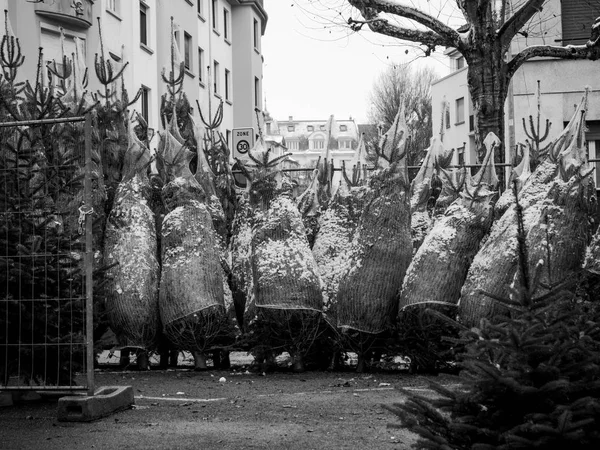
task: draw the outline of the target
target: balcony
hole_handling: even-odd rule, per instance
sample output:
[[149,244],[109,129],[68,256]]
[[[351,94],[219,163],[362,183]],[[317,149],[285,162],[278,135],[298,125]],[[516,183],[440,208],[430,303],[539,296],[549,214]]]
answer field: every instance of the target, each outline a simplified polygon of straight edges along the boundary
[[92,12],[94,0],[54,0],[49,2],[43,2],[35,3],[35,11],[38,15],[64,23],[64,24],[82,28],[88,28],[92,26],[93,14]]

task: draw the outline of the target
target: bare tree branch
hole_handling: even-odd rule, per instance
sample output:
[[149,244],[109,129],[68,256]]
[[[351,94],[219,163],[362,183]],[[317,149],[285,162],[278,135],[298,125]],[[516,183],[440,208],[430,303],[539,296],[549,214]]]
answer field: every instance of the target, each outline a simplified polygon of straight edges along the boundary
[[[532,46],[525,49],[514,57],[507,65],[507,76],[512,77],[522,64],[528,60],[535,57],[549,57],[565,59],[583,59],[596,60],[600,59],[600,36],[594,40],[590,40],[586,45],[569,45],[564,47],[554,46]],[[598,25],[600,25],[600,20],[597,20]]]
[[475,21],[477,13],[477,3],[470,0],[456,0],[457,5],[465,17],[468,23],[472,23]]
[[[389,0],[347,0],[351,5],[358,9],[365,20],[364,22],[350,19],[349,24],[367,24],[373,32],[400,39],[423,44],[429,47],[436,46],[457,47],[461,45],[459,33],[428,14],[414,8],[399,5]],[[379,16],[379,11],[392,14],[412,20],[425,26],[432,31],[425,31],[406,28],[391,24],[385,19]]]
[[350,4],[361,11],[361,13],[367,9],[372,9],[378,12],[384,12],[409,19],[426,27],[448,42],[454,43],[460,39],[457,31],[430,15],[425,13],[421,10],[408,6],[401,5],[394,1],[390,0],[349,0]]
[[536,13],[541,11],[542,7],[546,0],[529,0],[523,4],[521,8],[514,13],[503,25],[498,32],[498,36],[503,46],[508,45],[516,34],[523,28]]

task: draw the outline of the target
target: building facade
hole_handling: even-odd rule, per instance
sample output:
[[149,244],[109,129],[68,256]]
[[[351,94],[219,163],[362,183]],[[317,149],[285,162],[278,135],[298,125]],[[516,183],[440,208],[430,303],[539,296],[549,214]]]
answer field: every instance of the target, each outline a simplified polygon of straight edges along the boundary
[[[505,160],[511,161],[517,145],[526,141],[527,134],[523,124],[523,119],[529,133],[529,115],[537,124],[538,98],[538,80],[539,89],[541,128],[544,133],[546,118],[552,123],[546,143],[558,135],[572,116],[576,105],[580,102],[586,87],[590,89],[587,116],[587,138],[590,158],[600,158],[600,79],[598,72],[600,65],[598,61],[545,58],[536,58],[526,62],[513,76],[505,108],[505,135],[503,139],[506,151]],[[468,91],[467,80],[467,69],[464,58],[455,49],[447,49],[446,54],[450,62],[451,73],[432,85],[433,130],[436,135],[443,128],[445,145],[455,149],[454,163],[475,164],[477,155],[474,136],[473,107]],[[563,1],[549,0],[537,22],[528,27],[536,32],[519,34],[512,44],[511,51],[514,55],[531,45],[582,45],[589,39],[591,26],[595,18],[600,16],[600,3],[578,0]]]
[[[353,161],[359,142],[359,128],[352,116],[346,120],[335,119],[332,115],[329,119],[301,120],[295,119],[290,115],[287,120],[275,120],[266,112],[265,119],[265,139],[267,147],[271,148],[275,155],[290,153],[290,159],[283,164],[283,168],[315,168],[320,157],[324,156],[327,150],[336,170],[332,181],[333,185],[339,184],[341,177],[340,170],[344,162],[349,170]],[[312,171],[300,171],[292,175],[302,189],[306,186],[312,176]]]
[[[291,159],[301,167],[315,167],[318,159],[323,153],[325,149],[329,148],[331,157],[336,167],[341,167],[342,161],[349,163],[354,156],[359,140],[358,127],[354,119],[340,120],[335,118],[311,120],[296,120],[290,115],[287,120],[274,120],[267,114],[265,121],[266,134],[271,141],[279,141],[286,151],[292,154]],[[328,130],[331,125],[331,134]]]
[[[173,36],[185,67],[183,89],[195,110],[197,100],[206,118],[210,110],[214,113],[220,101],[224,103],[223,120],[220,131],[229,139],[234,128],[251,127],[257,128],[255,108],[262,109],[262,66],[261,39],[266,30],[267,16],[262,0],[59,0],[41,2],[28,2],[21,0],[0,0],[0,6],[7,10],[14,34],[19,38],[26,60],[19,73],[22,79],[35,79],[38,49],[43,48],[43,62],[61,61],[62,49],[69,55],[75,50],[75,36],[82,41],[86,64],[90,72],[88,90],[94,92],[101,87],[93,72],[95,55],[100,53],[100,28],[105,56],[118,68],[126,62],[130,63],[123,74],[123,80],[131,98],[141,88],[143,93],[133,107],[148,119],[149,126],[156,130],[160,129],[160,97],[168,90],[161,77],[164,69],[167,78],[171,70],[171,36]],[[61,28],[65,38],[61,43]]]

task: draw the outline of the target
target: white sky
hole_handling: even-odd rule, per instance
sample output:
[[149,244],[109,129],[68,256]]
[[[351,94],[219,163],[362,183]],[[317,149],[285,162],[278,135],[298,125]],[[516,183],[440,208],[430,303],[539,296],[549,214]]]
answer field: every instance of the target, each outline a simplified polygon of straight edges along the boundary
[[[378,75],[390,65],[416,60],[415,64],[431,64],[443,75],[447,73],[446,62],[441,54],[432,58],[416,58],[423,53],[412,45],[378,36],[364,29],[359,33],[350,34],[348,29],[324,21],[325,12],[317,17],[308,9],[307,0],[264,0],[264,6],[269,17],[265,34],[262,40],[262,52],[264,56],[263,77],[263,93],[267,102],[266,108],[274,119],[287,120],[290,115],[297,119],[326,119],[332,114],[339,119],[346,119],[351,116],[361,123],[367,123],[369,93]],[[349,16],[347,11],[342,16],[345,20]]]

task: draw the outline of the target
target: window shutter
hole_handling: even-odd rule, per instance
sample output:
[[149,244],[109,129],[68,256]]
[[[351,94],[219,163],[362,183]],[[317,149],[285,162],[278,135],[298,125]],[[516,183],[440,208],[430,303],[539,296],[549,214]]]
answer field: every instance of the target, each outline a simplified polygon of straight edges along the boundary
[[580,45],[585,43],[590,37],[591,26],[595,18],[600,15],[600,7],[591,0],[562,0],[562,17],[563,45]]

